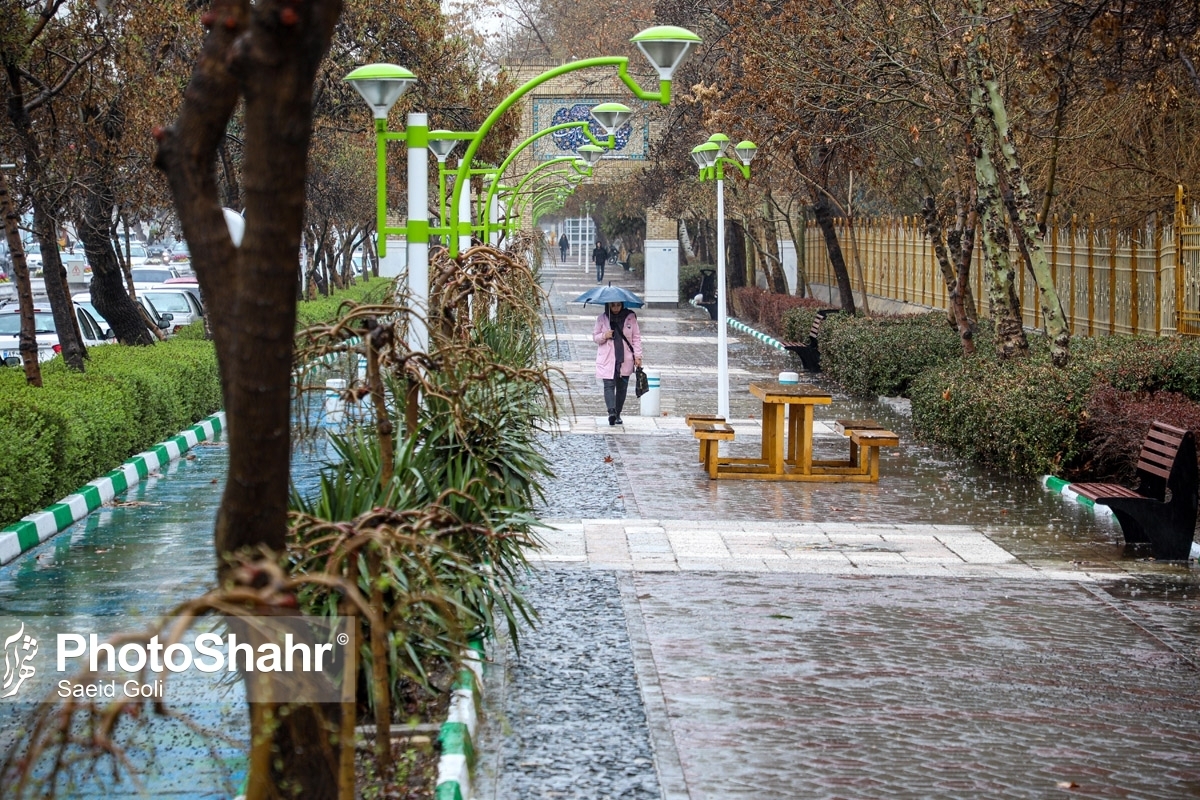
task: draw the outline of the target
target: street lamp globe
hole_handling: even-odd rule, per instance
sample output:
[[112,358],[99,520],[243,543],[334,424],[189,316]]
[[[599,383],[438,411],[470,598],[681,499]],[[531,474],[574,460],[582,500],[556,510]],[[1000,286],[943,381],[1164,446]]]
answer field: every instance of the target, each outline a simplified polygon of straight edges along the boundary
[[709,137],[708,142],[716,144],[718,147],[718,157],[722,157],[726,154],[730,141],[727,135],[720,133],[714,133]]
[[579,156],[587,163],[588,167],[594,166],[602,157],[605,149],[593,144],[585,144],[578,147],[576,151]]
[[615,102],[608,102],[597,105],[591,109],[592,116],[599,124],[606,134],[613,135],[632,115],[632,109],[623,104]]
[[697,167],[703,168],[707,166],[705,157],[699,150],[699,145],[690,151],[690,156]]
[[457,140],[450,138],[435,138],[444,135],[448,137],[453,135],[451,131],[443,130],[430,131],[429,138],[428,149],[434,154],[438,162],[444,164],[449,156],[457,146]]
[[720,145],[715,142],[709,141],[700,145],[693,149],[693,153],[698,154],[703,161],[702,166],[707,167],[712,167],[716,164],[720,156]]
[[675,26],[655,26],[642,31],[635,35],[631,39],[656,69],[661,81],[670,81],[675,71],[695,45],[701,41],[700,37],[687,29]]
[[359,67],[344,77],[360,94],[369,105],[376,120],[386,120],[390,109],[417,79],[411,71],[393,64],[377,63]]
[[744,140],[736,145],[734,149],[737,156],[744,166],[748,166],[757,154],[757,145],[750,141]]

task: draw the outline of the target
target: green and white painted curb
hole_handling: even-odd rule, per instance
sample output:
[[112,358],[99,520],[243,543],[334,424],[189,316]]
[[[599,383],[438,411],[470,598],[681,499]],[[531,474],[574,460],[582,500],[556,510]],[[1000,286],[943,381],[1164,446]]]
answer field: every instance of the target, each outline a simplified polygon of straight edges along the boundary
[[1075,501],[1089,508],[1099,516],[1112,516],[1113,512],[1109,506],[1096,503],[1091,499],[1078,494],[1069,488],[1070,482],[1058,477],[1050,475],[1045,475],[1041,478],[1041,482],[1044,487],[1060,494],[1067,499]]
[[471,778],[475,764],[474,742],[477,729],[479,696],[483,686],[482,661],[484,650],[482,640],[472,640],[471,649],[464,654],[463,665],[453,687],[447,721],[441,727],[438,737],[441,753],[438,765],[438,775],[434,800],[469,800],[471,796]]
[[127,461],[118,468],[91,482],[47,508],[31,514],[0,530],[0,565],[9,563],[22,554],[57,534],[157,471],[166,464],[176,459],[200,442],[213,439],[225,427],[225,413],[221,411],[208,417],[172,438],[157,444]]
[[[734,329],[751,335],[762,342],[768,345],[784,352],[788,352],[786,347],[778,340],[766,334],[760,332],[752,328],[733,317],[727,316],[726,318],[728,326]],[[699,308],[699,306],[694,298],[688,302],[694,307]]]

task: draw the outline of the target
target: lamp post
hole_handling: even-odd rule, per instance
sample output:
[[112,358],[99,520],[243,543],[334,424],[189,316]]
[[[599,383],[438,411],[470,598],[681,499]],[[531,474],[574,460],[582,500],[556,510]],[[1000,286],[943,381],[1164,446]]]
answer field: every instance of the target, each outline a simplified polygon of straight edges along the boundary
[[[596,67],[618,67],[618,76],[631,92],[640,99],[668,104],[670,100],[671,80],[674,72],[690,51],[701,39],[696,34],[683,28],[672,26],[656,26],[640,32],[631,38],[659,74],[659,87],[657,92],[643,90],[628,74],[628,57],[598,57],[572,62],[547,71],[529,81],[514,91],[492,111],[472,138],[458,169],[451,205],[452,228],[461,234],[464,228],[469,235],[471,221],[462,222],[458,204],[473,159],[487,134],[506,111],[536,87],[554,78],[574,71]],[[602,126],[620,117],[623,107],[601,108],[601,115],[613,115],[596,119]],[[458,243],[451,239],[451,255],[457,255]],[[601,104],[605,106],[620,106],[620,104]]]
[[718,133],[712,135],[708,141],[692,149],[691,156],[699,168],[699,180],[703,181],[716,178],[717,238],[717,299],[718,353],[718,415],[729,419],[729,392],[726,281],[725,228],[723,191],[724,169],[726,164],[736,167],[746,179],[750,179],[750,164],[757,152],[757,147],[753,142],[743,141],[734,147],[738,162],[723,156],[730,141],[726,135]]

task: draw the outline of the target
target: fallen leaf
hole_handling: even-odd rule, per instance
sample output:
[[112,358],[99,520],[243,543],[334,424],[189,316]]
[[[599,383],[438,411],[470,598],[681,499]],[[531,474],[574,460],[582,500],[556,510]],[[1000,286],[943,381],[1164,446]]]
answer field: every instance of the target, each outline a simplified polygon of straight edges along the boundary
[[606,463],[610,463],[614,460],[612,456],[605,456],[603,460],[605,464]]
[[790,620],[794,618],[788,615],[780,614],[771,614],[769,618],[780,619],[786,619]]
[[1078,784],[1073,781],[1059,781],[1056,785],[1058,788],[1069,789],[1079,788],[1079,784]]

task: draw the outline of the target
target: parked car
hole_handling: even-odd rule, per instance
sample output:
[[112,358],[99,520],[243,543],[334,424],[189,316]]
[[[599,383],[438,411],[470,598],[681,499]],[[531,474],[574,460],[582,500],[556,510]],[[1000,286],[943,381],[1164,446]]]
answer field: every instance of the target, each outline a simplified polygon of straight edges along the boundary
[[194,274],[166,280],[162,284],[163,287],[178,288],[184,289],[190,293],[206,315],[207,311],[204,301],[201,294],[198,280]]
[[[168,336],[173,335],[172,323],[173,315],[160,313],[151,301],[143,296],[139,295],[137,300],[145,310],[157,328]],[[115,339],[115,335],[103,317],[93,305],[89,292],[72,294],[72,300],[89,311],[100,326],[105,339]]]
[[199,302],[187,289],[170,286],[158,286],[139,291],[139,294],[150,300],[161,313],[173,315],[172,332],[177,332],[183,327],[203,318],[204,312]]
[[170,279],[179,277],[179,271],[169,266],[157,266],[153,267],[145,266],[130,269],[135,290],[140,291],[147,288],[152,288]]
[[173,263],[190,262],[190,252],[186,243],[181,241],[172,246],[165,263]]
[[169,248],[164,243],[146,244],[146,250],[148,258],[148,263],[167,263],[167,256],[169,252]]
[[[20,366],[19,340],[21,323],[19,303],[12,302],[0,307],[0,364],[7,366]],[[54,318],[48,304],[34,304],[34,319],[39,361],[50,360],[61,351]],[[103,334],[104,328],[87,309],[77,303],[73,304],[85,346],[96,346],[108,343]]]

